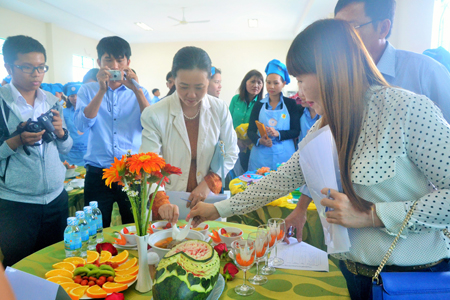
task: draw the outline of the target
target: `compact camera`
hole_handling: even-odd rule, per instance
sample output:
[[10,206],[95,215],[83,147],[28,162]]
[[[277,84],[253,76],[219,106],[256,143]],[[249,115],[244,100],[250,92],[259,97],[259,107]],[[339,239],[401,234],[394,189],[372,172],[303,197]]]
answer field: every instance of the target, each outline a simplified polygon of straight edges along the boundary
[[[110,77],[110,81],[115,81],[122,80],[122,74],[120,70],[108,70],[111,75]],[[125,77],[125,74],[124,75]]]

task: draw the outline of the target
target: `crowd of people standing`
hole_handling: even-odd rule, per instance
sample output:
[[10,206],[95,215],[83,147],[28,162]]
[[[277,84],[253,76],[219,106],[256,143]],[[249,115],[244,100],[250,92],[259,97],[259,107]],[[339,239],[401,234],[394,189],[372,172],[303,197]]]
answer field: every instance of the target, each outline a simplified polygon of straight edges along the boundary
[[[339,0],[335,9],[335,18],[314,22],[296,37],[287,53],[286,64],[276,58],[266,63],[265,76],[255,69],[246,73],[229,106],[220,97],[222,86],[222,70],[214,66],[207,52],[197,47],[184,47],[175,54],[170,72],[165,76],[169,93],[163,97],[157,88],[150,93],[141,85],[135,71],[130,67],[131,47],[125,39],[115,36],[102,38],[97,46],[99,68],[88,72],[82,82],[70,82],[65,85],[42,83],[48,68],[45,48],[36,40],[23,35],[8,37],[3,46],[5,64],[11,80],[0,89],[0,246],[7,266],[38,250],[62,239],[68,212],[68,196],[64,188],[65,169],[61,161],[84,166],[86,170],[84,193],[85,204],[95,200],[103,214],[103,227],[110,226],[113,203],[117,202],[123,223],[133,223],[130,202],[119,184],[105,185],[102,171],[128,152],[157,152],[169,163],[181,168],[182,174],[173,178],[157,195],[153,209],[153,218],[177,222],[179,214],[178,207],[170,202],[164,190],[190,192],[188,205],[196,223],[250,212],[302,186],[302,196],[296,208],[286,220],[287,225],[296,228],[299,242],[306,219],[306,209],[311,200],[299,162],[298,144],[309,133],[329,125],[336,143],[343,191],[331,191],[332,200],[325,198],[320,203],[334,209],[326,214],[327,222],[347,226],[352,246],[349,252],[337,255],[351,295],[352,299],[368,299],[370,291],[370,277],[348,269],[351,263],[369,267],[378,265],[411,205],[417,200],[419,209],[429,214],[414,212],[407,236],[388,264],[408,271],[419,268],[427,271],[450,270],[449,240],[441,232],[450,222],[448,215],[442,216],[438,211],[450,209],[448,167],[450,160],[446,148],[450,140],[450,74],[442,65],[427,56],[395,49],[387,40],[391,32],[395,8],[395,0]],[[223,188],[222,174],[242,174],[262,167],[278,170],[236,196],[213,205],[202,202],[211,193],[220,193]],[[218,142],[224,142],[224,173],[211,166]],[[30,124],[39,124],[40,116],[49,112],[54,130],[50,136],[45,126],[32,132]],[[296,78],[299,92],[290,99],[283,94],[284,87],[291,82],[290,75]],[[113,78],[113,71],[120,71],[120,78]],[[22,226],[23,219],[27,219],[29,226]],[[408,254],[414,248],[415,256]]]

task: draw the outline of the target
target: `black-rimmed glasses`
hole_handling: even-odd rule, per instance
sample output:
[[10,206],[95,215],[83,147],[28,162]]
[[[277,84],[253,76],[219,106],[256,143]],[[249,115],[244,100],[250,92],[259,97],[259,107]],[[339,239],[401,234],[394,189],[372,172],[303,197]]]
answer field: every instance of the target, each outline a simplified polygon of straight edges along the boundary
[[369,24],[380,21],[378,20],[372,20],[372,21],[359,25],[354,26],[354,29],[358,29]]
[[29,74],[33,74],[36,69],[38,72],[39,73],[44,73],[48,71],[49,70],[49,66],[46,65],[42,66],[35,67],[29,66],[23,66],[15,65],[13,66],[19,69],[24,73]]

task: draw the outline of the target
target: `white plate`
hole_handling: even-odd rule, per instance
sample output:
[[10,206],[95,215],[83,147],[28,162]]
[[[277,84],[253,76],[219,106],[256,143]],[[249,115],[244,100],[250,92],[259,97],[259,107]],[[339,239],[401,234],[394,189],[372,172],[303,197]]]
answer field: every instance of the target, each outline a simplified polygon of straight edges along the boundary
[[119,245],[114,243],[113,246],[118,249],[134,250],[137,250],[137,244],[133,245],[125,244],[127,245]]
[[219,272],[219,276],[217,281],[211,293],[207,298],[207,300],[218,300],[221,295],[223,292],[225,285],[225,281],[222,275]]
[[78,172],[69,173],[68,175],[67,171],[65,177],[67,179],[74,178],[75,178],[75,177],[80,175],[80,173]]
[[83,179],[75,179],[71,181],[70,180],[69,184],[71,187],[76,188],[83,188],[84,186],[84,184],[85,180]]
[[[78,299],[94,299],[94,298],[89,297],[85,295],[80,298]],[[128,286],[129,289],[131,285],[132,285],[137,281],[137,277],[136,280],[135,280],[132,282],[127,284]],[[113,293],[107,293],[107,295],[111,295]],[[125,290],[123,291],[121,292],[123,292],[127,291]]]
[[[206,300],[218,300],[223,292],[225,285],[225,281],[222,275],[219,273],[218,279],[213,289],[210,294],[207,298]],[[153,300],[153,297],[150,299]],[[83,299],[82,297],[81,299]]]
[[70,191],[73,190],[73,187],[69,186],[66,186],[65,189],[68,193]]

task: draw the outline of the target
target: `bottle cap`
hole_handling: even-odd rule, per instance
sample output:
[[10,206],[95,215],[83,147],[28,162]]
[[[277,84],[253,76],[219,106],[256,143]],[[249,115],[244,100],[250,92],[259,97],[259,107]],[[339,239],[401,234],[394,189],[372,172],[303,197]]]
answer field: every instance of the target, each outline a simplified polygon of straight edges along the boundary
[[89,203],[90,207],[94,208],[98,208],[98,202],[96,201],[90,201]]
[[67,223],[69,226],[73,226],[77,224],[76,223],[77,219],[74,217],[70,217],[67,219]]
[[76,218],[79,219],[83,219],[85,218],[85,214],[84,211],[76,211]]
[[92,207],[88,206],[85,206],[84,208],[84,212],[90,214],[92,213]]

